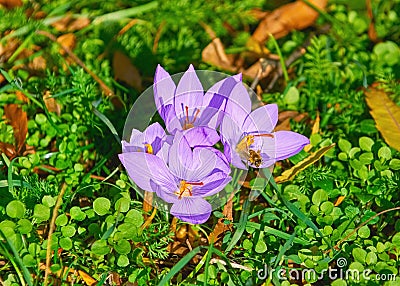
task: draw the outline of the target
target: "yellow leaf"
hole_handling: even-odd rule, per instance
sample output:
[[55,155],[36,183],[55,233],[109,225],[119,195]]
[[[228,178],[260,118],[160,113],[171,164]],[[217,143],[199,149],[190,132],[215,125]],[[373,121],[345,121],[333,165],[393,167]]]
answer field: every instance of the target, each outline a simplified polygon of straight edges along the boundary
[[290,169],[285,171],[279,176],[275,178],[276,183],[281,183],[292,180],[297,174],[316,162],[324,155],[333,147],[335,146],[335,143],[332,144],[328,146],[324,147],[323,147],[298,163]]
[[387,144],[399,151],[400,151],[400,107],[398,106],[392,101],[390,99],[385,92],[380,90],[374,89],[370,89],[369,91],[365,91],[366,101],[370,109],[370,113],[374,119],[378,130],[380,131],[383,137]]
[[87,285],[95,285],[93,284],[97,282],[97,280],[96,280],[83,271],[79,270],[78,271],[78,272],[80,276],[84,281]]
[[345,196],[339,196],[334,205],[335,207],[340,205],[343,201],[345,198]]
[[[320,126],[320,119],[319,112],[317,112],[317,116],[315,120],[314,124],[312,128],[312,135],[317,134],[319,132]],[[304,147],[304,151],[307,152],[308,152],[312,149],[313,145],[311,143],[309,144]]]

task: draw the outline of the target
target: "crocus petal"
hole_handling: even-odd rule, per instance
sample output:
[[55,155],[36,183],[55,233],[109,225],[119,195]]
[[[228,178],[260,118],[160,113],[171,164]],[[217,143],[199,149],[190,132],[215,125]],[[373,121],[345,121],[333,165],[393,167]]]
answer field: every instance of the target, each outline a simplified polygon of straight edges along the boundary
[[127,171],[131,179],[142,189],[148,191],[154,191],[154,190],[150,182],[151,181],[156,184],[165,189],[175,190],[177,185],[177,180],[171,173],[166,165],[163,160],[158,157],[154,155],[142,152],[132,152],[126,153],[119,154],[119,158],[122,163]]
[[232,90],[239,81],[240,83],[242,79],[242,75],[240,72],[239,74],[229,77],[219,81],[209,88],[207,92],[204,94],[203,101],[203,105],[206,106],[214,106],[214,107],[219,108],[219,106],[215,106],[213,105],[217,103],[217,100],[213,103],[212,101],[217,99],[216,97],[215,99],[215,94],[221,95],[225,98],[229,97]]
[[141,145],[143,142],[143,132],[140,131],[136,129],[132,129],[129,143],[136,145]]
[[169,114],[164,122],[165,122],[166,128],[170,134],[174,135],[177,131],[183,130],[182,121],[182,119],[178,117],[177,116],[175,113],[174,107],[173,105],[171,111]]
[[[215,129],[219,126],[220,122],[218,115],[219,111],[225,108],[226,102],[237,83],[241,81],[241,74],[237,74],[237,75],[229,77],[218,82],[211,87],[206,93],[203,98],[203,106],[207,108],[201,113],[201,117],[199,118],[200,124],[204,125],[209,126]],[[212,120],[210,119],[215,116],[217,116],[216,120]]]
[[169,151],[171,144],[169,144],[167,140],[163,140],[161,146],[160,150],[158,151],[156,155],[160,158],[167,164],[168,164],[169,160]]
[[270,134],[275,137],[259,137],[263,142],[261,153],[265,154],[270,158],[276,161],[282,160],[290,157],[296,154],[302,150],[305,146],[309,144],[309,139],[303,135],[290,131],[280,131]]
[[230,116],[224,116],[220,129],[221,136],[221,140],[224,146],[224,154],[229,162],[234,166],[238,168],[246,170],[247,169],[246,165],[242,161],[242,160],[236,150],[237,149],[237,145],[243,136],[243,132]]
[[237,144],[241,138],[243,133],[243,131],[234,119],[228,115],[224,114],[224,116],[222,120],[222,123],[220,128],[221,138],[224,142],[233,142]]
[[194,224],[200,224],[206,222],[210,216],[212,209],[211,205],[205,200],[201,198],[182,198],[177,202],[173,204],[171,208],[170,213],[183,221]]
[[157,122],[156,122],[147,127],[145,131],[143,133],[144,137],[144,141],[143,144],[151,144],[153,148],[153,154],[157,154],[157,153],[160,149],[162,144],[162,140],[165,136],[166,135],[164,130],[161,125]]
[[231,177],[222,172],[216,172],[209,176],[203,180],[201,181],[205,184],[201,186],[194,186],[193,190],[192,191],[192,196],[193,198],[198,197],[204,197],[211,196],[221,191],[232,179]]
[[265,153],[261,153],[262,161],[261,165],[257,167],[257,166],[252,165],[252,167],[257,168],[264,169],[262,168],[267,168],[273,165],[277,160],[274,159],[270,157],[266,154]]
[[250,96],[246,88],[242,82],[238,82],[233,89],[227,101],[224,109],[225,113],[224,116],[229,116],[237,125],[242,126],[245,119],[251,111],[251,107],[252,105],[251,101]]
[[231,170],[228,159],[226,157],[222,152],[214,148],[210,147],[204,147],[211,151],[216,155],[216,158],[217,160],[215,169],[210,173],[221,171],[226,174],[230,174]]
[[182,179],[187,177],[188,170],[192,170],[193,166],[193,154],[189,144],[186,138],[184,137],[182,132],[177,132],[171,145],[169,151],[169,167],[172,173],[177,177]]
[[176,116],[174,106],[173,104],[169,104],[165,106],[162,106],[160,110],[159,111],[160,115],[164,121],[166,125],[168,131],[170,131],[169,127],[168,129],[169,124]]
[[269,104],[258,108],[250,113],[246,118],[243,124],[242,130],[249,132],[270,133],[275,127],[278,120],[278,106],[275,104]]
[[187,140],[190,146],[190,147],[203,146],[212,146],[216,144],[220,139],[220,137],[216,131],[215,130],[208,127],[194,127],[187,130],[183,131],[184,136]]
[[225,142],[223,141],[224,150],[224,154],[228,161],[229,162],[235,167],[241,169],[246,170],[248,169],[244,163],[243,163],[241,158],[237,152],[235,150],[236,142],[235,144],[231,142]]
[[173,104],[173,100],[176,88],[176,86],[169,74],[169,73],[164,70],[160,65],[158,65],[155,73],[153,89],[156,107],[164,121],[165,119],[165,111],[162,111],[162,107],[169,104]]
[[186,113],[185,107],[187,106],[189,109],[189,113],[192,114],[195,112],[194,108],[201,107],[204,93],[202,85],[196,74],[194,69],[192,65],[190,65],[187,71],[183,75],[179,82],[175,92],[174,101],[175,112],[178,118],[182,118],[185,117]]
[[215,107],[206,106],[208,107],[203,107],[199,110],[201,110],[200,115],[202,116],[195,121],[195,125],[198,126],[204,126],[209,127],[216,130],[219,125],[220,119],[220,109],[214,108]]
[[205,148],[197,147],[199,148],[194,148],[193,153],[193,163],[191,167],[187,169],[185,176],[181,178],[188,181],[201,181],[209,175],[216,166],[218,159],[215,153]]
[[122,147],[122,151],[123,153],[130,152],[145,152],[145,148],[144,147],[140,147],[136,145],[130,143],[124,140],[122,142],[121,140]]
[[174,191],[174,189],[167,189],[161,188],[161,186],[156,184],[152,181],[150,181],[150,183],[153,189],[156,193],[156,195],[160,198],[165,202],[170,203],[175,203],[178,201],[178,197],[175,193],[178,189],[177,185]]

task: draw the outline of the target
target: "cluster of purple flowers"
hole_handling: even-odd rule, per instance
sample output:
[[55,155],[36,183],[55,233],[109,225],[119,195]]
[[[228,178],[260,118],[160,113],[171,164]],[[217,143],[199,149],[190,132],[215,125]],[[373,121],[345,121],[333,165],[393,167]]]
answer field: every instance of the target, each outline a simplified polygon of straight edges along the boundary
[[[169,213],[182,220],[194,224],[205,223],[213,210],[210,204],[205,198],[218,193],[231,181],[231,166],[246,170],[250,166],[256,168],[266,168],[278,161],[289,157],[299,152],[310,140],[296,132],[284,131],[273,132],[278,119],[278,109],[276,104],[266,105],[251,111],[251,100],[239,74],[217,82],[206,93],[192,65],[187,70],[176,85],[169,74],[159,65],[156,71],[153,88],[156,107],[165,124],[167,133],[158,122],[148,126],[144,132],[133,129],[129,142],[123,141],[122,146],[123,153],[118,156],[132,180],[143,190],[156,193],[159,198],[172,205]],[[220,140],[223,146],[223,152],[213,147]]]

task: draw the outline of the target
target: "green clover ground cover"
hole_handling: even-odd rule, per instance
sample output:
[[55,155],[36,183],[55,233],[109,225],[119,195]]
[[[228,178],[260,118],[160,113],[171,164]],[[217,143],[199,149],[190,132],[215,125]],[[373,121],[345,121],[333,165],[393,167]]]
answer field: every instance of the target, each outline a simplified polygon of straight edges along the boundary
[[[2,148],[0,164],[0,282],[4,285],[44,285],[46,259],[50,258],[48,284],[55,285],[186,285],[307,285],[398,285],[400,281],[400,204],[400,152],[386,143],[369,112],[362,89],[377,82],[395,104],[400,105],[399,71],[400,63],[399,1],[372,1],[375,28],[380,42],[372,42],[368,36],[368,19],[364,1],[329,1],[328,7],[315,24],[316,28],[293,32],[277,41],[283,57],[287,58],[310,37],[305,54],[289,67],[290,81],[260,95],[265,103],[278,103],[280,110],[291,110],[305,115],[303,120],[290,120],[290,129],[311,138],[312,152],[336,143],[322,158],[296,175],[293,180],[277,184],[254,178],[249,183],[259,195],[253,200],[247,200],[249,190],[244,188],[233,197],[233,225],[218,209],[204,225],[189,226],[160,211],[156,213],[149,224],[144,223],[152,214],[143,212],[143,201],[118,161],[121,146],[115,135],[121,135],[127,114],[135,100],[145,88],[151,85],[156,66],[159,62],[172,73],[185,71],[191,62],[198,69],[217,69],[201,61],[201,53],[211,39],[198,23],[207,23],[224,42],[243,48],[257,22],[245,12],[256,7],[266,8],[265,1],[224,1],[217,5],[212,1],[134,1],[107,2],[58,0],[29,2],[11,10],[0,8],[1,53],[0,116],[0,142],[18,146],[16,132],[6,116],[7,105],[17,103],[27,114],[27,135],[24,150],[8,153]],[[68,13],[90,18],[90,23],[83,28],[72,30],[76,38],[74,53],[115,94],[110,97],[92,76],[72,59],[60,51],[60,46],[36,31],[48,32],[58,37],[69,30],[61,31],[51,24]],[[141,84],[134,86],[115,79],[120,67],[112,60],[116,50],[129,57],[139,73]],[[308,153],[303,152],[275,166],[275,177],[305,158]],[[228,226],[218,242],[207,241],[219,218]],[[51,108],[42,97],[47,91],[61,108],[59,113]],[[369,269],[368,277],[345,276],[349,269],[360,273]],[[123,33],[117,34],[133,19],[139,19],[137,23]],[[311,133],[318,113],[320,117],[319,132]],[[305,269],[315,271],[316,275],[295,277]],[[36,60],[46,59],[43,67],[29,65]],[[333,277],[326,274],[329,268],[337,274],[342,270],[344,275]],[[30,101],[24,104],[17,95],[21,91]],[[269,40],[266,47],[275,54],[276,46]],[[233,35],[227,32],[226,22],[237,32]],[[58,206],[57,201],[62,188],[65,192]],[[54,217],[54,230],[49,226]]]

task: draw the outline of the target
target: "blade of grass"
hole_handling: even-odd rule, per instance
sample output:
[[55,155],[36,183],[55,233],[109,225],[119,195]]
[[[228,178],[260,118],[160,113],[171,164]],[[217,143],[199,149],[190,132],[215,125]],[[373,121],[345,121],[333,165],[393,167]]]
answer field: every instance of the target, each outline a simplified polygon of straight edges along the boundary
[[11,64],[25,48],[30,44],[32,39],[34,35],[34,33],[32,33],[27,37],[26,37],[24,41],[22,43],[15,51],[10,57],[7,62],[9,64]]
[[[0,240],[0,254],[7,260],[12,264],[20,282],[21,282],[22,286],[24,286],[26,285],[24,280],[23,275],[20,270],[12,255],[9,253],[4,243]],[[1,228],[0,230],[0,236],[2,233]]]
[[92,107],[93,113],[103,121],[109,129],[118,143],[121,144],[121,140],[119,136],[117,131],[114,126],[108,118],[93,106]]
[[[13,257],[10,256],[10,260],[14,267],[17,273],[19,272],[19,274],[20,282],[24,285],[33,286],[33,281],[28,269],[27,268],[24,264],[17,250],[10,239],[5,235],[4,234],[2,230],[0,228],[0,234],[6,241],[8,246],[11,250],[13,254]],[[6,248],[4,244],[3,244],[0,239],[0,243],[2,246],[4,251]],[[22,271],[22,275],[21,277],[21,273]]]
[[96,285],[97,286],[102,286],[104,285],[106,280],[107,280],[108,274],[109,273],[103,273],[100,278],[100,279]]
[[[276,268],[278,266],[279,262],[282,258],[283,256],[286,252],[291,246],[294,241],[297,234],[295,233],[297,232],[293,232],[280,250],[277,257],[275,262],[274,264],[274,268]],[[267,284],[268,286],[268,283]]]
[[201,269],[205,262],[208,256],[209,249],[208,251],[207,249],[207,251],[200,261],[196,266],[195,269],[185,278],[188,279],[193,278],[196,273]]
[[270,32],[269,36],[277,52],[279,57],[282,70],[282,71],[286,84],[289,82],[289,78],[287,70],[285,63],[285,61],[282,55],[281,51],[277,42],[271,33]]
[[[31,189],[32,187],[31,185],[24,181],[20,180],[12,180],[13,186],[17,186],[20,187],[20,186]],[[0,188],[4,187],[8,187],[9,185],[8,180],[0,180]]]
[[108,21],[118,21],[124,18],[129,18],[138,14],[139,14],[153,10],[158,6],[158,1],[154,1],[149,3],[135,7],[117,11],[102,15],[93,20],[92,24],[97,25],[103,22]]
[[47,241],[48,241],[46,253],[46,264],[44,282],[44,286],[48,286],[48,276],[50,272],[51,251],[52,237],[54,231],[56,226],[55,225],[55,221],[57,217],[58,213],[58,211],[61,205],[62,199],[67,188],[67,186],[65,183],[62,187],[57,199],[56,203],[54,207],[52,217],[50,223],[48,236]]
[[22,88],[22,86],[18,83],[17,85],[16,79],[18,78],[12,79],[11,77],[6,71],[1,68],[0,67],[0,71],[1,73],[8,82],[15,88],[20,91],[40,108],[43,109],[43,105],[35,98],[35,96],[31,94]]
[[198,246],[184,256],[177,264],[172,267],[169,273],[167,273],[159,283],[158,286],[170,285],[172,283],[169,283],[172,278],[185,266],[187,265],[194,256],[198,254],[203,247],[202,246]]
[[18,158],[17,157],[10,161],[10,162],[8,166],[7,175],[8,182],[9,192],[14,195],[14,185],[13,183],[14,181],[12,177],[12,170],[14,161]]
[[[284,232],[273,228],[268,226],[261,227],[261,224],[253,222],[247,222],[246,226],[252,227],[259,230],[263,230],[263,231],[283,239],[288,240],[290,239],[290,234]],[[303,245],[308,245],[309,243],[310,242],[299,238],[294,238],[294,242]]]
[[207,254],[206,260],[205,263],[205,267],[204,271],[205,277],[203,285],[206,286],[207,286],[208,276],[208,269],[213,252],[213,242],[211,242],[208,249]]
[[230,242],[225,251],[228,252],[235,246],[244,233],[248,218],[250,210],[250,203],[249,199],[246,199],[243,205],[243,207],[239,220],[238,226]]

